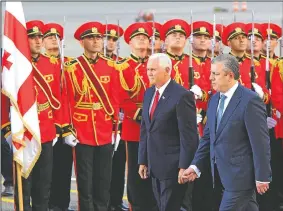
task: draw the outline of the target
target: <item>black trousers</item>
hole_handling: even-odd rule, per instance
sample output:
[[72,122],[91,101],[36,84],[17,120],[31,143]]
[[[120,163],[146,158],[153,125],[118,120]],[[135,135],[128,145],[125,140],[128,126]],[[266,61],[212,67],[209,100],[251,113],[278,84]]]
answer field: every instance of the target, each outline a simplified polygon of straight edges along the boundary
[[283,169],[282,165],[283,161],[283,150],[282,139],[276,139],[275,137],[274,130],[272,129],[268,131],[270,135],[271,159],[272,179],[272,181],[270,184],[270,188],[265,194],[261,195],[257,194],[257,199],[259,206],[259,210],[262,211],[268,211],[274,209],[278,209],[278,208],[280,204],[280,199],[279,194],[281,193],[282,195],[283,187]]
[[159,211],[179,211],[187,188],[189,188],[188,187],[187,183],[182,185],[178,184],[177,172],[176,174],[176,178],[168,179],[164,180],[160,180],[154,177],[152,177],[152,184],[155,197],[158,205]]
[[4,184],[2,184],[6,187],[7,186],[13,186],[13,153],[11,148],[10,147],[10,146],[5,139],[3,135],[2,137],[1,144],[1,174],[3,175],[4,179]]
[[77,181],[78,188],[79,202],[80,211],[107,211],[110,195],[111,172],[112,166],[112,158],[113,148],[111,144],[100,146],[95,146],[97,147],[81,144],[77,144],[75,148],[76,154]]
[[51,208],[56,206],[57,207],[63,209],[69,208],[70,198],[71,179],[72,173],[72,166],[73,162],[72,147],[71,147],[63,142],[63,138],[59,136],[57,143],[54,145],[53,150],[53,163],[52,180],[50,196],[49,207]]
[[[200,178],[195,180],[193,189],[192,198],[192,210],[201,211],[210,211],[212,210],[213,200],[213,186],[211,170],[210,161],[209,159],[206,159],[205,164],[205,170],[201,173],[201,177]],[[184,204],[186,205],[185,198],[184,198]],[[190,211],[190,208],[185,210]],[[185,208],[186,208],[186,206],[182,206]]]
[[[46,211],[48,208],[49,199],[52,176],[53,152],[52,141],[47,143],[42,144],[42,150],[39,158],[32,171],[27,179],[22,178],[23,197],[24,211]],[[19,211],[18,202],[18,188],[16,182],[15,189],[15,200],[16,210]],[[32,208],[30,202],[32,198]]]
[[112,162],[112,172],[110,192],[110,205],[115,207],[116,206],[121,205],[123,197],[125,180],[125,173],[126,155],[126,151],[125,142],[121,139],[120,142],[116,152],[114,152],[114,154]]
[[139,142],[127,142],[128,156],[128,178],[127,189],[128,201],[130,202],[132,209],[132,211],[153,211],[158,210],[156,201],[154,197],[152,186],[152,182],[150,178],[149,178],[145,180],[141,179],[139,174],[138,173],[139,168],[138,161],[138,152]]

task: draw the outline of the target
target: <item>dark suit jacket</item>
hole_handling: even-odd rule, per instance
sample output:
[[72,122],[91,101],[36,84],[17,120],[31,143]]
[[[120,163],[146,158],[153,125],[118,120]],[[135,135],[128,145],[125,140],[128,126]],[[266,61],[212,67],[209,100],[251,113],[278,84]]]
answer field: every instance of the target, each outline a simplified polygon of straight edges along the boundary
[[255,181],[267,182],[271,181],[270,152],[269,137],[266,119],[267,118],[265,106],[261,99],[257,95],[256,93],[240,85],[239,85],[232,97],[223,115],[217,132],[215,132],[216,128],[216,115],[220,94],[218,93],[211,98],[207,112],[207,121],[204,133],[192,164],[197,166],[203,172],[203,160],[210,155],[212,174],[214,179],[214,163],[216,163],[220,178],[225,190],[232,191],[238,191],[251,189],[255,187]]
[[149,110],[153,96],[156,90],[154,86],[147,90],[144,97],[140,139],[138,160],[139,164],[143,164],[148,166],[151,173],[160,180],[173,178],[177,178],[178,174],[178,168],[187,168],[190,164],[194,156],[198,143],[198,138],[196,120],[196,109],[193,94],[172,80],[171,80],[160,99],[152,120],[150,122],[149,114]]

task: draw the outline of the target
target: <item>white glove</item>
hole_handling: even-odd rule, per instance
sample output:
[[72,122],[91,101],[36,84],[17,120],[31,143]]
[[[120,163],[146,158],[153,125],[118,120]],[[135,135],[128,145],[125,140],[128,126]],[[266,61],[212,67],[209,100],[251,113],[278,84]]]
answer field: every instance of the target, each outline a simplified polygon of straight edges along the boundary
[[57,143],[58,139],[58,137],[55,137],[53,140],[52,146],[53,146]]
[[193,85],[191,89],[189,90],[194,93],[195,97],[195,99],[202,99],[203,94],[201,88],[197,85]]
[[279,120],[281,118],[281,114],[277,109],[276,111],[276,116]]
[[252,83],[252,85],[255,91],[259,96],[262,100],[264,97],[264,93],[262,89],[258,84],[254,83]]
[[65,145],[66,144],[70,146],[73,147],[77,145],[78,142],[79,144],[79,142],[72,134],[67,136],[64,138]]
[[267,123],[268,129],[274,128],[276,126],[277,122],[276,120],[270,117],[267,117]]
[[203,119],[201,114],[196,113],[198,114],[196,115],[197,117],[197,124],[201,123],[202,119]]

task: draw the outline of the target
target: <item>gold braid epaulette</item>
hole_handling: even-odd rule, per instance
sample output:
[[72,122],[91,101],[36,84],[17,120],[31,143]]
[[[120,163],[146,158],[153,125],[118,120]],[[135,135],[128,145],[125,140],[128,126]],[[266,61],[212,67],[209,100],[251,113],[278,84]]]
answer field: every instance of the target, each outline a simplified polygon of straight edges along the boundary
[[76,67],[75,66],[76,63],[78,63],[76,59],[71,59],[73,60],[66,61],[64,64],[64,68],[67,72],[71,72],[75,71]]
[[65,62],[64,66],[66,71],[70,74],[70,78],[77,93],[81,96],[79,102],[82,100],[82,96],[86,94],[89,85],[88,85],[86,77],[83,78],[82,83],[82,89],[81,89],[76,77],[75,72],[77,68],[76,66],[78,63],[77,59],[73,59],[73,60]]
[[132,88],[129,87],[124,77],[123,72],[125,70],[130,66],[128,62],[131,59],[129,58],[125,58],[115,63],[114,62],[115,69],[119,71],[119,76],[121,85],[124,90],[130,92],[134,92],[132,96],[130,97],[132,98],[137,95],[140,90],[141,86],[140,76],[137,70],[136,69],[140,66],[138,65],[135,69],[135,74],[136,72],[134,79],[134,84]]

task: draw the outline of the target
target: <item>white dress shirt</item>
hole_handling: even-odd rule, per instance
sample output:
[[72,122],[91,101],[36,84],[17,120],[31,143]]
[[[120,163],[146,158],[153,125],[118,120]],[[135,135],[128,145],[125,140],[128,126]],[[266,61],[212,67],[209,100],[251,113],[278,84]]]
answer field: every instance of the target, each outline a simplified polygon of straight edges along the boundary
[[[235,82],[237,83],[233,85],[227,92],[223,93],[220,92],[220,96],[225,95],[226,97],[225,102],[224,100],[224,105],[223,114],[224,116],[224,113],[233,95],[238,87],[238,82]],[[220,103],[220,102],[219,100],[218,107],[217,111],[218,111]]]
[[171,79],[171,77],[165,84],[158,89],[159,88],[155,88],[155,92],[152,98],[150,106],[149,113],[149,115],[153,104],[157,89],[159,92],[159,101],[161,97],[169,83],[170,83]]

